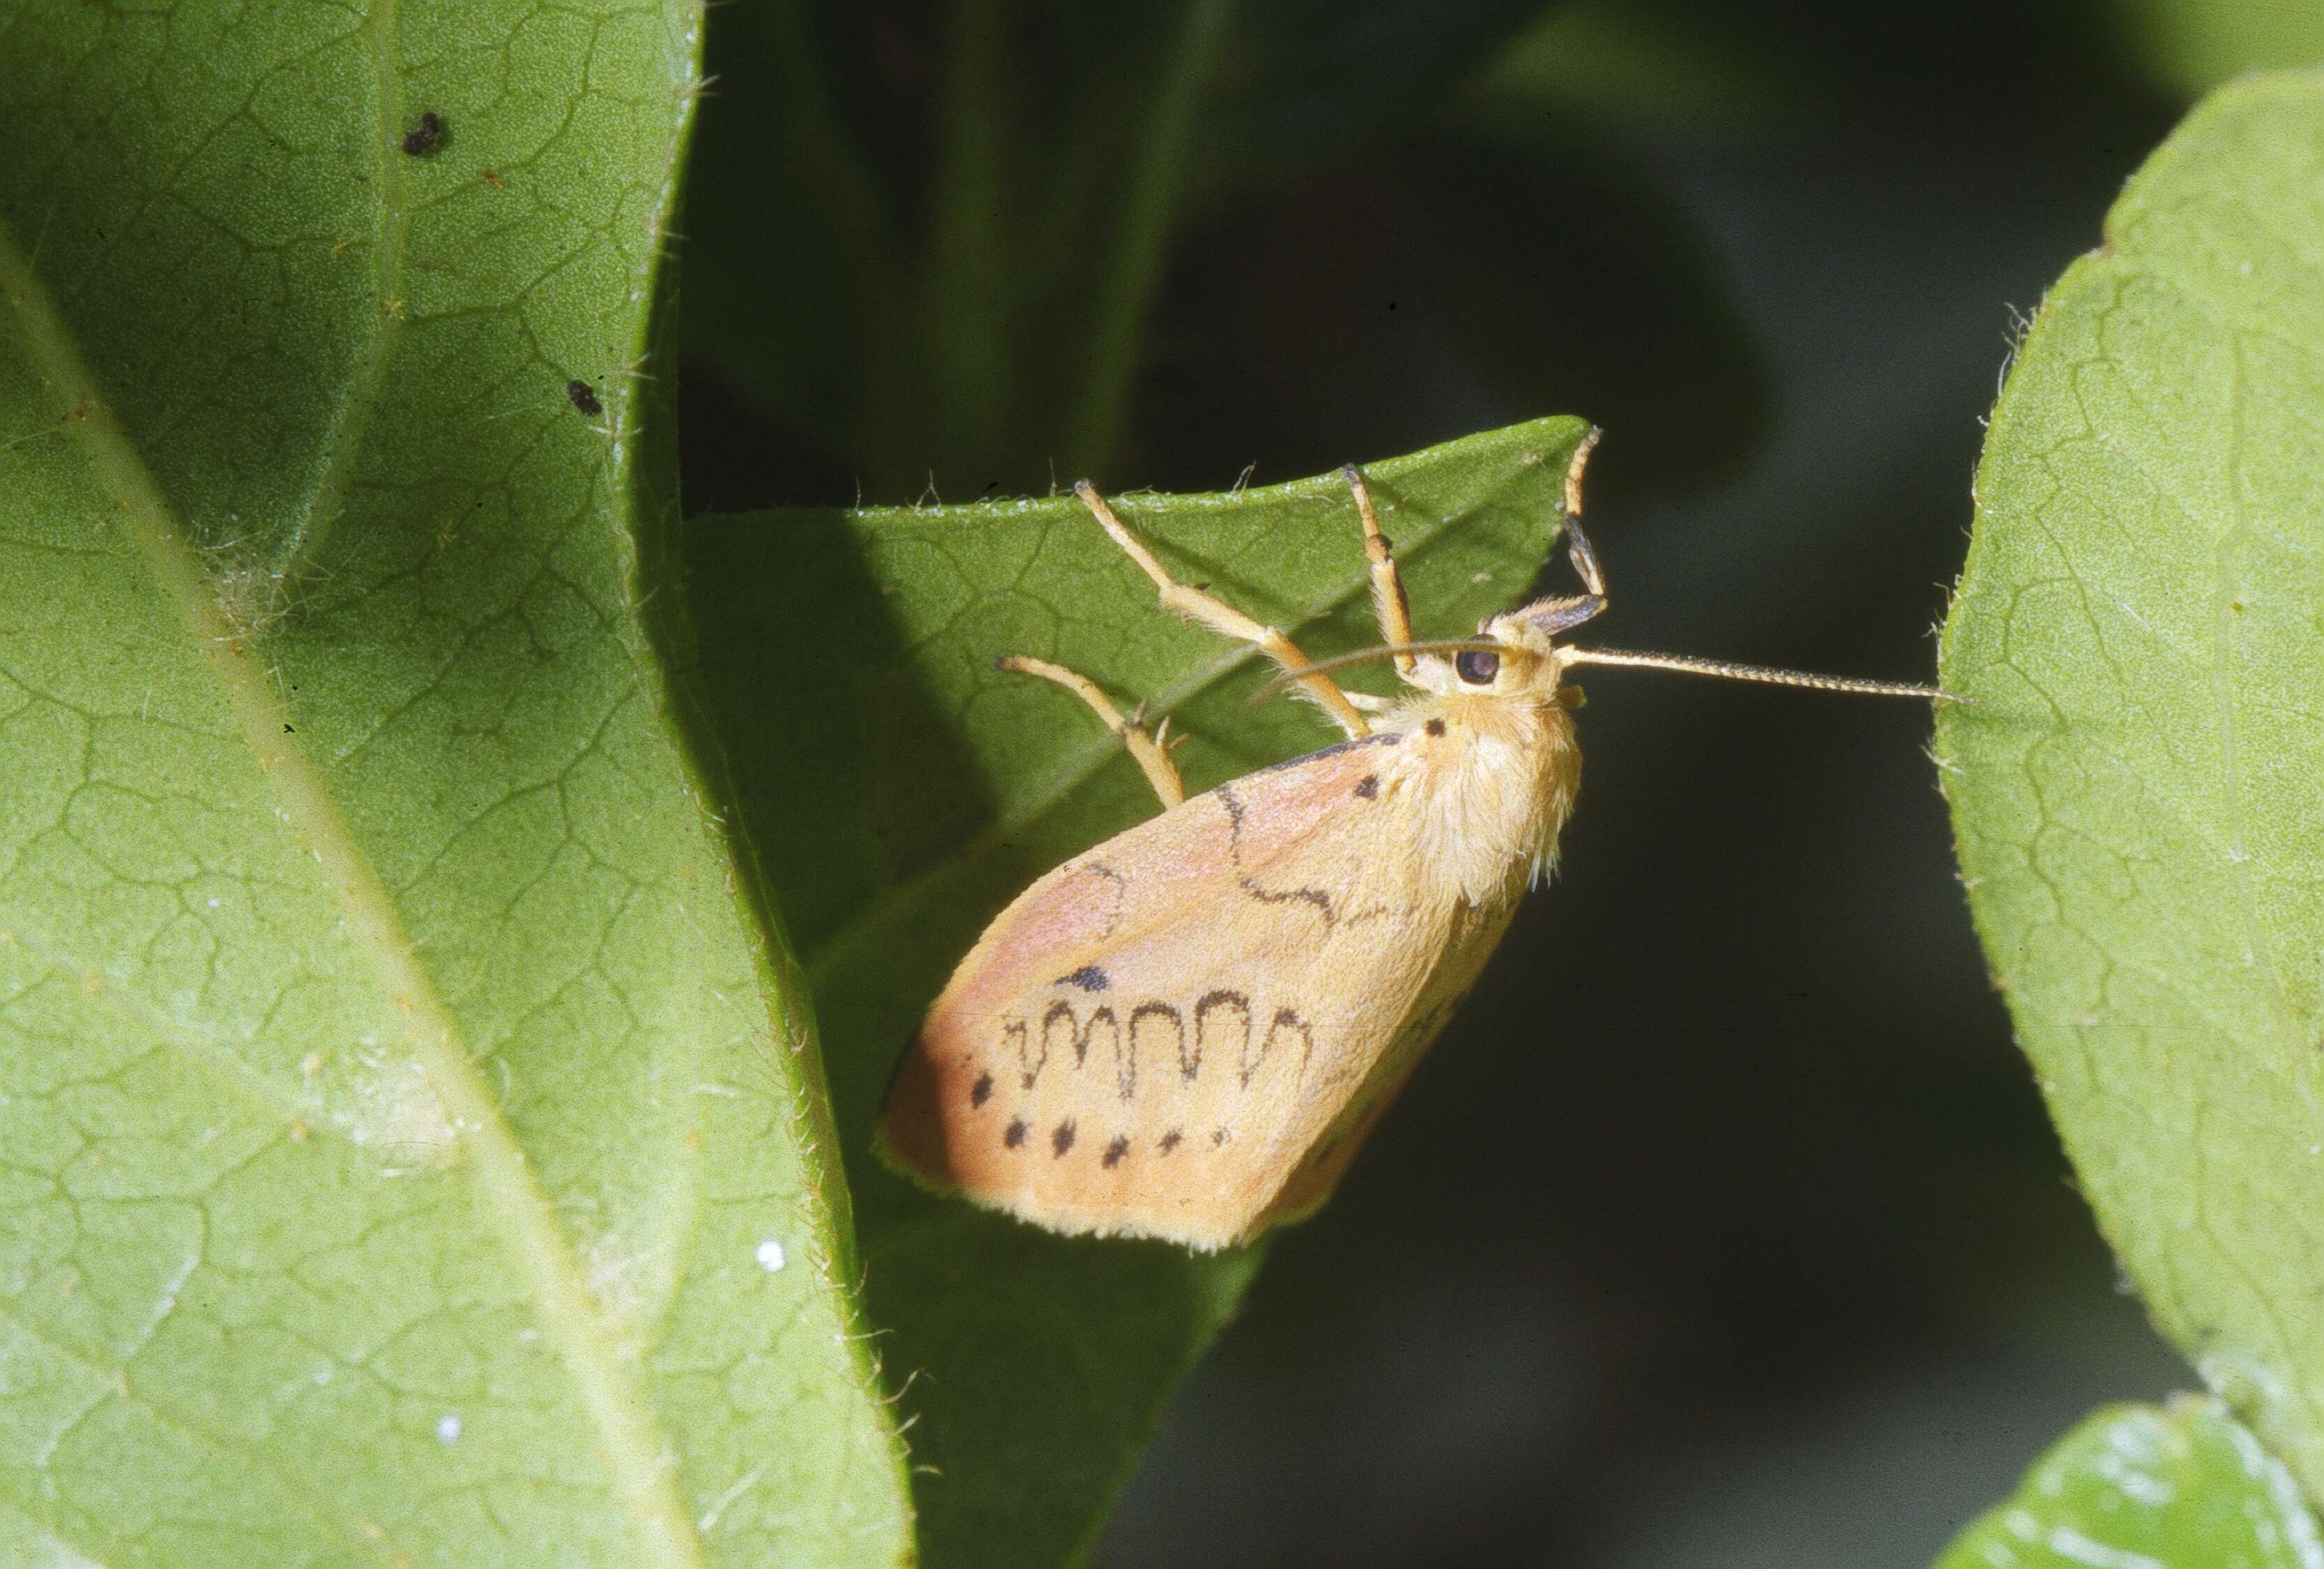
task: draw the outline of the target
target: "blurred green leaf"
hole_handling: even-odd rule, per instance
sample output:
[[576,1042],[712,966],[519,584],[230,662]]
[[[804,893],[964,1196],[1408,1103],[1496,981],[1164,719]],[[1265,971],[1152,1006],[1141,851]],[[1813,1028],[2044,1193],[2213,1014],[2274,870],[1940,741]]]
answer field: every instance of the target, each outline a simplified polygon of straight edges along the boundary
[[2310,65],[2324,60],[2324,6],[2314,0],[2271,0],[2264,4],[2224,4],[2219,0],[2115,0],[2115,6],[2149,76],[2170,92],[2190,98],[2236,77],[2256,69]]
[[2099,1222],[2169,1334],[2315,1495],[2324,1491],[2324,75],[2260,78],[2223,90],[2197,109],[2133,179],[2107,219],[2106,247],[2070,267],[2043,306],[1997,405],[1978,478],[1977,533],[1943,638],[1942,680],[1973,704],[1941,710],[1937,738],[1969,896],[1987,957]]
[[1473,76],[1557,0],[1267,0],[1243,6],[1199,151],[1200,186],[1231,204],[1256,184],[1273,184],[1331,161],[1391,144],[1416,126],[1434,122]]
[[816,1069],[784,959],[742,904],[651,638],[685,643],[659,570],[675,479],[637,378],[696,78],[697,10],[679,0],[567,11],[451,0],[425,8],[14,5],[0,10],[0,1562],[161,1565],[878,1564],[910,1553],[904,1473],[847,1288],[857,1277]]
[[829,459],[860,451],[875,422],[867,385],[881,368],[908,352],[911,339],[897,192],[852,124],[844,71],[814,23],[834,24],[842,14],[820,8],[811,19],[800,0],[751,0],[718,8],[709,28],[709,69],[718,85],[706,97],[690,159],[687,242],[682,252],[685,351],[736,388],[757,410],[785,424],[795,445]]
[[[1252,653],[1158,611],[1151,587],[1070,497],[927,509],[807,511],[695,521],[689,530],[693,594],[709,656],[705,675],[734,771],[744,821],[812,973],[885,1365],[905,1391],[929,1562],[1019,1565],[1060,1562],[1085,1547],[1172,1388],[1232,1308],[1257,1255],[1196,1256],[1163,1245],[1062,1238],[918,1193],[877,1166],[866,1145],[881,1089],[927,1003],[987,920],[1037,874],[1155,812],[1145,781],[1110,734],[1065,693],[991,668],[997,654],[1029,652],[1074,666],[1188,739],[1177,756],[1193,790],[1332,741],[1337,732],[1304,703],[1244,704],[1268,672]],[[1366,467],[1386,530],[1397,544],[1421,634],[1460,634],[1524,592],[1558,532],[1563,477],[1584,425],[1557,417]],[[1289,632],[1312,656],[1375,643],[1363,554],[1345,483],[1336,475],[1226,495],[1116,498],[1121,514],[1176,571]],[[1386,691],[1386,666],[1351,670],[1350,681]]]
[[[1616,437],[1599,463],[1620,466],[1630,501],[1694,489],[1742,462],[1765,436],[1769,389],[1757,343],[1737,310],[1722,264],[1650,171],[1579,128],[1462,124],[1324,166],[1192,221],[1154,330],[1162,345],[1141,383],[1141,420],[1124,445],[1164,485],[1185,473],[1185,453],[1231,453],[1268,476],[1315,471],[1351,450],[1384,450],[1416,427],[1452,434],[1471,409],[1584,407]],[[1585,301],[1587,308],[1544,307],[1544,301]]]
[[2217,1400],[2187,1398],[2164,1408],[2128,1405],[2103,1408],[2087,1418],[2035,1463],[2014,1495],[1964,1531],[1938,1560],[1934,1569],[2308,1569],[2324,1561],[2324,1540],[2289,1473]]
[[1764,36],[1746,26],[1707,26],[1683,9],[1666,9],[1629,0],[1572,0],[1547,8],[1499,53],[1474,87],[1486,99],[1508,101],[1503,115],[1518,106],[1568,111],[1603,124],[1636,126],[1659,134],[1729,132],[1795,119],[1814,95],[1795,62],[1771,51]]
[[688,354],[791,449],[783,480],[720,472],[719,489],[746,495],[797,495],[847,486],[882,500],[1038,489],[1055,466],[1084,473],[1119,459],[1149,355],[1148,318],[1190,209],[1246,207],[1249,192],[1440,114],[1446,95],[1539,8],[1540,0],[1159,1],[1092,9],[1008,0],[954,0],[942,6],[809,7],[796,0],[752,0],[714,11],[710,63],[720,86],[705,111],[685,254]]

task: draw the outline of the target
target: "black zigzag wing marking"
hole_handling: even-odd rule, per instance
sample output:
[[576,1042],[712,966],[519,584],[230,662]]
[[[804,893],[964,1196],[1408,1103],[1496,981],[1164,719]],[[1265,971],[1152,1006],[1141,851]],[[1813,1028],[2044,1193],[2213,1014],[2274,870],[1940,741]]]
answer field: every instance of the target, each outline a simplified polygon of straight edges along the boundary
[[1194,1048],[1191,1057],[1182,1057],[1182,1073],[1190,1082],[1198,1075],[1203,1060],[1216,1048],[1230,1051],[1237,1060],[1249,1051],[1253,1024],[1251,1004],[1247,994],[1222,988],[1208,991],[1197,1001],[1194,1010]]
[[1102,1029],[1111,1055],[1119,1057],[1121,1050],[1120,1029],[1117,1014],[1110,1005],[1102,1005],[1092,1011],[1085,1023],[1079,1020],[1071,1003],[1061,1000],[1052,1003],[1042,1017],[1043,1050],[1045,1058],[1054,1048],[1071,1047],[1074,1067],[1078,1069],[1084,1063],[1093,1041]]
[[1029,1090],[1034,1087],[1046,1064],[1047,1056],[1047,1033],[1045,1030],[1037,1051],[1032,1041],[1028,1023],[1021,1018],[1007,1021],[1002,1029],[1002,1051],[1004,1056],[1013,1056],[1019,1069],[1023,1089]]
[[1132,1010],[1128,1035],[1128,1050],[1118,1069],[1118,1092],[1126,1101],[1135,1096],[1138,1062],[1141,1058],[1159,1061],[1175,1056],[1185,1078],[1192,1079],[1194,1073],[1184,1015],[1177,1007],[1159,1001],[1147,1001]]
[[1250,1047],[1250,1037],[1246,1034],[1246,1049],[1240,1065],[1240,1084],[1246,1088],[1279,1042],[1287,1045],[1296,1041],[1301,1052],[1300,1074],[1304,1076],[1314,1045],[1312,1026],[1294,1008],[1281,1007],[1276,1012],[1263,1037],[1259,1037],[1255,1051]]

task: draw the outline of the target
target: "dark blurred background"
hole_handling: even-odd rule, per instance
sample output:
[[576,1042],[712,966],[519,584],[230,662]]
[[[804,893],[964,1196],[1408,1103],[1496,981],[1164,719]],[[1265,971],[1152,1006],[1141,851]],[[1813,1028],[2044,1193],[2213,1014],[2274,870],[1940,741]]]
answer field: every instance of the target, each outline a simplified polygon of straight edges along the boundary
[[[716,11],[683,277],[690,335],[678,384],[689,510],[1047,491],[1054,478],[1190,491],[1291,479],[1554,411],[1585,414],[1609,433],[1591,473],[1590,518],[1616,596],[1605,641],[1858,674],[1923,680],[1967,530],[1980,427],[2016,327],[2196,93],[2240,69],[2324,56],[2324,6],[2132,0],[1887,8],[1817,0],[1738,8],[1711,0],[1296,0],[809,5],[737,0]],[[1283,1235],[1246,1309],[1179,1398],[1099,1549],[1103,1565],[1920,1565],[2091,1405],[2190,1382],[2127,1295],[2079,1198],[1969,931],[1919,711],[1907,707],[1604,671],[1589,681],[1586,785],[1555,887],[1528,902],[1489,974],[1320,1218]]]

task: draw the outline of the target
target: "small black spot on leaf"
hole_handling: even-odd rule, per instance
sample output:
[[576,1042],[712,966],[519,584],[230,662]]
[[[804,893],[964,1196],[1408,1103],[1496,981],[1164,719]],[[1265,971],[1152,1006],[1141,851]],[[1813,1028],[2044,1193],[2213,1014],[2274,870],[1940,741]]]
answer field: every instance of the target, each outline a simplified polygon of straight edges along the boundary
[[1026,1141],[1028,1131],[1027,1123],[1021,1118],[1012,1119],[1005,1132],[1004,1142],[1007,1148],[1014,1149],[1022,1146]]
[[595,417],[603,413],[603,405],[597,394],[586,381],[576,379],[568,381],[566,388],[567,396],[576,409],[586,417]]
[[988,1072],[980,1075],[972,1087],[970,1099],[973,1107],[980,1107],[990,1098],[994,1087],[993,1077]]
[[1068,1152],[1073,1146],[1075,1139],[1075,1125],[1070,1119],[1059,1124],[1052,1133],[1051,1140],[1054,1157],[1062,1157]]
[[418,156],[427,153],[436,146],[443,135],[444,124],[440,115],[431,110],[421,115],[415,127],[401,138],[401,150],[408,155]]
[[1130,1147],[1130,1140],[1125,1136],[1118,1135],[1106,1145],[1101,1164],[1109,1169],[1116,1167],[1126,1155]]
[[1059,978],[1055,984],[1075,986],[1085,991],[1093,992],[1105,989],[1111,986],[1110,978],[1102,969],[1094,965],[1086,965]]

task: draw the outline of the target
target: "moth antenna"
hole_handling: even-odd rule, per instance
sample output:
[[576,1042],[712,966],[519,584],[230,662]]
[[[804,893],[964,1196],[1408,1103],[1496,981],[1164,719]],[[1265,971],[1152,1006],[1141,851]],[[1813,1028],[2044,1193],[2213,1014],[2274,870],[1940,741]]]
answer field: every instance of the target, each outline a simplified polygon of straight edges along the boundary
[[1246,706],[1253,706],[1309,675],[1347,666],[1413,653],[1466,650],[1503,650],[1506,645],[1489,638],[1473,637],[1465,638],[1427,640],[1377,646],[1324,658],[1296,668],[1286,668],[1246,699]]
[[1928,685],[1831,676],[1675,655],[1566,647],[1559,650],[1559,656],[1564,665],[1597,665],[1653,668],[1714,677],[1838,693],[1903,697],[1963,703],[1969,700]]

